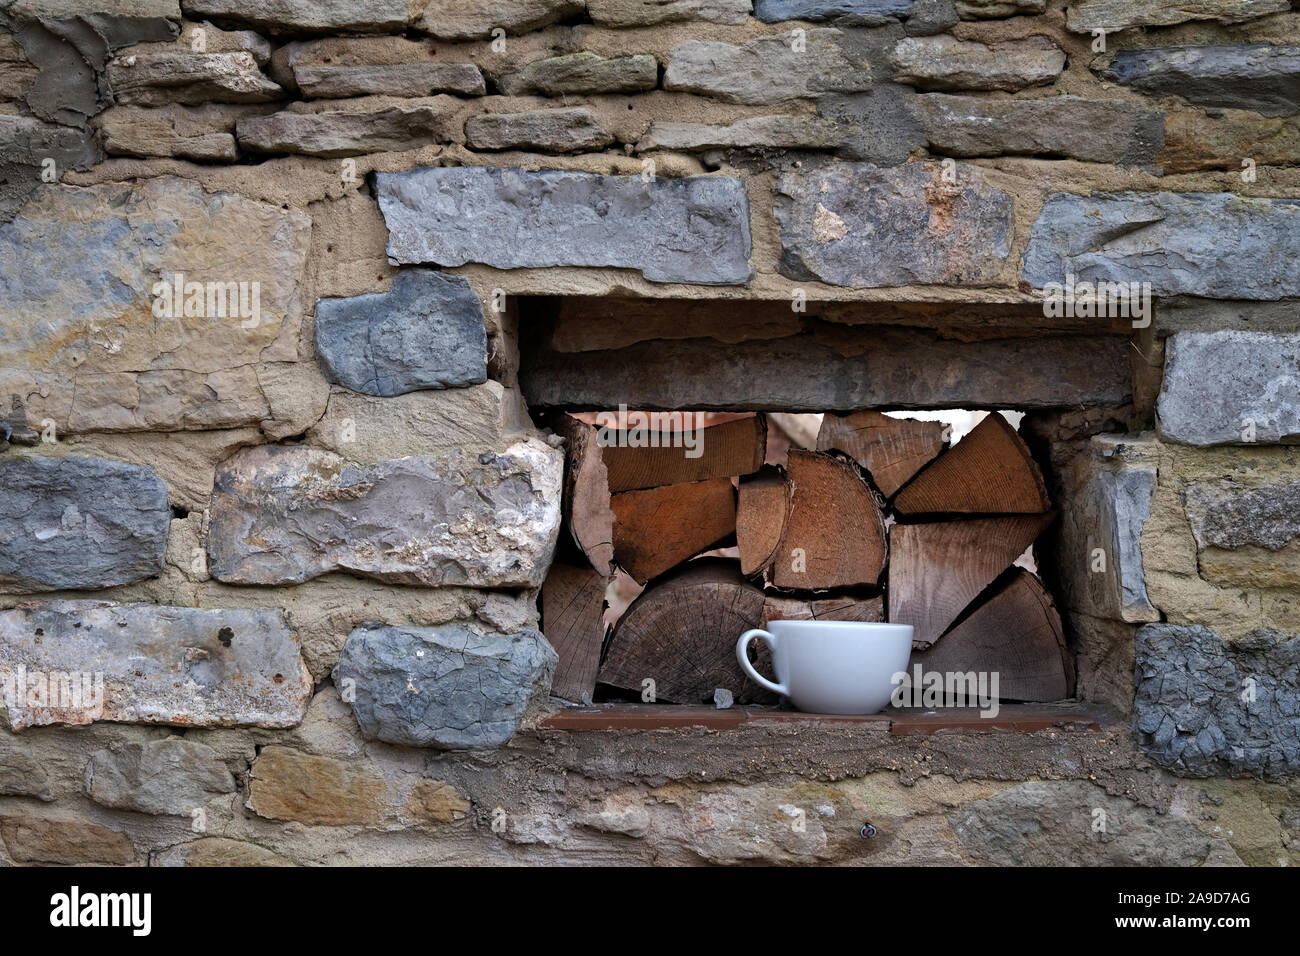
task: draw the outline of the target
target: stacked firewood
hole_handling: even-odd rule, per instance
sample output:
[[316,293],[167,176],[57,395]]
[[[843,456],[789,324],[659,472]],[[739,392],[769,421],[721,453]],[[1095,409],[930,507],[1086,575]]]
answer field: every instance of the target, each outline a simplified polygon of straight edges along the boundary
[[[1056,701],[1073,693],[1073,666],[1050,595],[1036,575],[1014,564],[1055,517],[1040,472],[1023,440],[1000,414],[989,414],[965,439],[949,447],[945,425],[862,411],[824,417],[814,450],[791,449],[784,465],[764,464],[768,426],[764,415],[733,416],[697,431],[688,443],[665,428],[649,442],[567,415],[555,424],[567,441],[564,544],[542,591],[543,630],[561,657],[553,693],[568,700],[589,701],[597,688],[671,703],[712,702],[716,688],[729,690],[737,702],[773,703],[773,697],[747,679],[734,660],[735,639],[745,630],[779,618],[899,622],[914,626],[914,661],[929,671],[998,671],[1003,700]],[[611,627],[606,602],[610,582],[620,570],[645,588]]]

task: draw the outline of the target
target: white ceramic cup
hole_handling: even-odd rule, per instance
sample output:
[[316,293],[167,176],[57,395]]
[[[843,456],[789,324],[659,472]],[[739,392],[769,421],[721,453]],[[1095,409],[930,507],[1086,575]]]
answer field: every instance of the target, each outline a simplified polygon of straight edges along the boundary
[[[874,714],[890,703],[895,673],[906,672],[911,652],[913,626],[901,624],[803,620],[778,620],[770,622],[767,629],[750,629],[737,641],[736,652],[741,667],[754,682],[791,700],[795,707],[804,712],[847,715]],[[756,672],[747,656],[748,644],[759,637],[769,645],[778,682],[774,683]]]

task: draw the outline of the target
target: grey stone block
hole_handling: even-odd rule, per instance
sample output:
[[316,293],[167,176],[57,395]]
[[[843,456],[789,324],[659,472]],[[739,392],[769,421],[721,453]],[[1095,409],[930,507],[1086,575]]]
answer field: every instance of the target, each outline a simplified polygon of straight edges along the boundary
[[781,198],[774,213],[781,227],[782,257],[779,271],[792,278],[858,288],[920,284],[975,284],[991,281],[1009,252],[1014,225],[1013,202],[1010,194],[986,184],[977,168],[959,165],[955,183],[943,182],[943,169],[939,163],[912,163],[890,168],[838,162],[806,173],[786,173],[776,188]]
[[1053,194],[1032,228],[1021,277],[1040,290],[1049,282],[1065,284],[1067,272],[1081,281],[1150,282],[1153,295],[1195,295],[1203,297],[1272,300],[1300,294],[1300,200],[1247,198],[1227,193],[1120,192],[1091,195]]
[[4,691],[10,728],[16,731],[32,726],[108,721],[193,727],[291,727],[303,719],[312,691],[312,680],[301,657],[298,639],[288,628],[281,610],[207,609],[76,600],[26,604],[0,613],[0,688]]
[[1226,330],[1213,332],[1179,332],[1167,339],[1164,377],[1157,403],[1157,422],[1161,436],[1167,440],[1200,446],[1253,442],[1300,443],[1300,335]]
[[1252,774],[1272,778],[1300,773],[1300,639],[1263,628],[1235,641],[1225,641],[1207,627],[1148,624],[1137,630],[1137,665],[1133,721],[1141,748],[1159,765],[1179,774],[1200,776]]
[[1178,47],[1118,51],[1095,70],[1104,78],[1155,96],[1175,95],[1202,106],[1249,109],[1266,116],[1285,116],[1300,113],[1300,46],[1278,46],[1266,44],[1251,44],[1238,46]]
[[212,577],[227,583],[276,585],[298,583],[336,569],[392,583],[431,586],[448,585],[499,588],[539,587],[551,558],[558,532],[563,454],[537,438],[516,441],[501,453],[417,455],[357,467],[338,455],[304,446],[262,446],[242,450],[218,466],[210,512],[208,544]]
[[742,180],[728,177],[698,177],[678,179],[603,176],[589,173],[470,167],[446,167],[376,175],[380,207],[389,229],[388,256],[401,264],[428,263],[454,267],[474,261],[502,269],[556,266],[585,266],[639,269],[650,281],[732,285],[750,279],[749,205]]
[[464,130],[467,143],[472,149],[487,150],[517,149],[548,152],[575,152],[599,150],[613,142],[613,136],[602,127],[595,113],[583,107],[545,109],[509,114],[479,114],[466,120]]
[[914,5],[914,0],[754,0],[754,17],[765,22],[778,22],[790,20],[817,21],[835,20],[850,25],[879,26],[903,19]]
[[1199,548],[1237,549],[1243,547],[1255,547],[1278,551],[1300,536],[1300,480],[1285,484],[1245,487],[1233,483],[1197,482],[1188,485],[1185,498],[1186,510]]
[[1149,600],[1145,585],[1141,547],[1142,530],[1150,515],[1151,500],[1155,485],[1155,472],[1151,469],[1130,468],[1117,472],[1103,472],[1099,476],[1102,503],[1107,515],[1109,528],[1112,538],[1110,559],[1115,568],[1116,579],[1121,615],[1126,620],[1158,620],[1158,613]]
[[[1072,0],[1067,11],[1068,26],[1073,32],[1088,33],[1097,28],[1112,32],[1134,27],[1169,26],[1191,21],[1216,20],[1222,23],[1236,23],[1289,10],[1288,0],[1200,0],[1172,3],[1167,0]],[[1040,0],[1037,12],[1042,12],[1043,4]],[[985,0],[968,0],[982,5]]]
[[866,56],[851,47],[840,29],[811,28],[801,35],[802,44],[797,46],[790,34],[777,34],[758,37],[739,45],[716,41],[688,40],[671,48],[663,80],[664,89],[702,94],[737,103],[764,104],[831,93],[847,93],[868,90],[871,84],[870,65]]
[[217,795],[235,792],[236,784],[232,775],[213,748],[175,736],[143,743],[127,743],[115,748],[98,750],[91,755],[85,774],[85,794],[98,805],[150,814],[190,815],[195,808],[203,807]]
[[67,456],[0,460],[0,593],[30,593],[48,590],[106,588],[156,576],[161,572],[171,514],[164,484],[150,468],[103,459]]
[[360,393],[379,396],[395,396],[419,389],[474,385],[487,380],[486,356],[487,340],[481,303],[465,278],[422,268],[401,271],[394,277],[391,291],[318,301],[315,331],[316,347],[328,379]]
[[516,634],[482,634],[463,625],[452,624],[435,627],[395,627],[368,623],[350,633],[332,677],[336,685],[354,690],[353,710],[365,736],[394,744],[442,749],[475,749],[501,746],[514,734],[532,699],[548,695],[558,657],[542,635],[529,627]]

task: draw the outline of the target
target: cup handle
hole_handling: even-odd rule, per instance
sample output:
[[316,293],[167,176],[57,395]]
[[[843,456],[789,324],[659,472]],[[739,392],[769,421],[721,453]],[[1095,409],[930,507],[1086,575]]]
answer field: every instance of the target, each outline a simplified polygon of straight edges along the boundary
[[776,637],[768,631],[760,629],[751,629],[743,634],[739,639],[736,646],[736,652],[739,664],[748,677],[763,687],[782,696],[789,697],[788,688],[783,684],[778,684],[768,680],[754,669],[747,656],[747,649],[751,640],[759,638],[765,641],[774,652],[776,645]]

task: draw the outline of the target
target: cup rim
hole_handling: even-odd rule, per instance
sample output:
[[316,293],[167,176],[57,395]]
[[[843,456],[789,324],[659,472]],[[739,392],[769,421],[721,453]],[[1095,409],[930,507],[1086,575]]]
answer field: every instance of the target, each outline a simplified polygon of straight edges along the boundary
[[821,629],[833,630],[850,628],[876,630],[905,629],[909,631],[913,631],[913,626],[895,622],[865,622],[830,620],[778,619],[767,623],[765,627],[760,629],[769,630],[774,626],[806,626],[811,625]]

